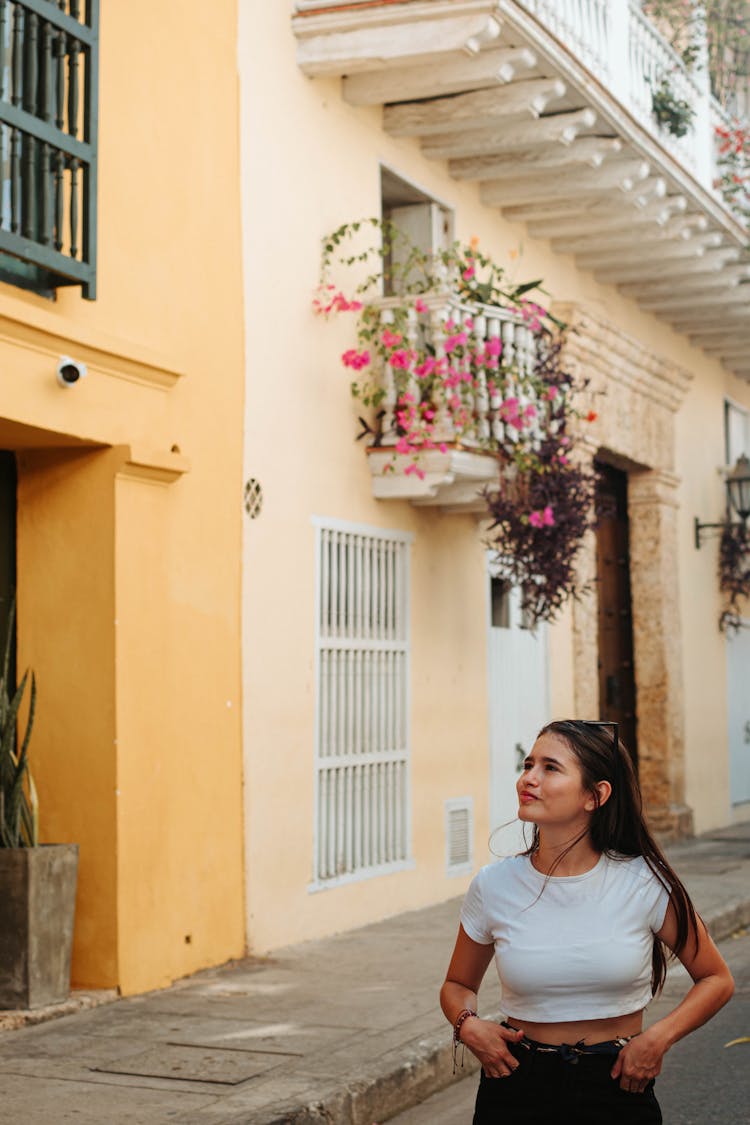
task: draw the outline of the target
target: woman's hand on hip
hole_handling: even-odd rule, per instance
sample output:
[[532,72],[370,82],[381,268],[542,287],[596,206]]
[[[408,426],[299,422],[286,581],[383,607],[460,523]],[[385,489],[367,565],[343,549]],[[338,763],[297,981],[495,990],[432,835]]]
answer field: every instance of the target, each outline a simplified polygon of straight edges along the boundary
[[664,1054],[666,1049],[657,1035],[648,1030],[632,1038],[622,1049],[611,1072],[611,1077],[619,1080],[620,1087],[625,1091],[632,1093],[642,1093],[650,1081],[660,1073]]
[[487,1077],[498,1078],[509,1076],[519,1065],[518,1061],[509,1050],[509,1044],[517,1043],[523,1036],[523,1031],[503,1027],[493,1021],[482,1020],[478,1016],[466,1020],[461,1029],[461,1040],[480,1062]]

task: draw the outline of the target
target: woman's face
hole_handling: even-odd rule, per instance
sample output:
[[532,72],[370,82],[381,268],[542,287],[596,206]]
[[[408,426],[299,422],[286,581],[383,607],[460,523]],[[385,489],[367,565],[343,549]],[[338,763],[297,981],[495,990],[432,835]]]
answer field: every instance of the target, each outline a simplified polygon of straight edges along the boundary
[[573,752],[561,738],[551,733],[545,733],[538,738],[525,762],[517,784],[519,803],[519,819],[536,824],[540,827],[579,824],[588,820],[597,805],[594,796],[583,788],[583,779],[578,760]]

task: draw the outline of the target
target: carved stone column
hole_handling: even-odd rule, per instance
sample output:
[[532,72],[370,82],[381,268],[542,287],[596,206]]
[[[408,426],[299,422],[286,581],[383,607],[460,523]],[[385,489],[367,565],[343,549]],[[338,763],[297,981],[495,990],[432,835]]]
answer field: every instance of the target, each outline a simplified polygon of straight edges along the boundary
[[630,552],[634,650],[636,677],[640,781],[651,826],[663,837],[683,836],[692,832],[692,814],[685,804],[684,753],[684,709],[679,602],[677,533],[677,477],[664,469],[629,473],[628,502],[630,526]]

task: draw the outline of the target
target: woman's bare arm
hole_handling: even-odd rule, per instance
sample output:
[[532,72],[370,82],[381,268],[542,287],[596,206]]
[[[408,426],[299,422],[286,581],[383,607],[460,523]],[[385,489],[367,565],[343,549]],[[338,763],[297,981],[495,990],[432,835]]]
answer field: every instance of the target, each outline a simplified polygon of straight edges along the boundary
[[[460,925],[456,944],[440,995],[441,1008],[452,1026],[463,1009],[476,1010],[479,987],[494,953],[494,946],[474,942]],[[507,1042],[515,1042],[522,1037],[523,1032],[505,1028],[492,1021],[483,1020],[478,1017],[469,1017],[462,1023],[459,1034],[461,1040],[480,1061],[486,1074],[491,1077],[504,1077],[517,1067],[518,1063],[508,1049]]]
[[[620,1078],[621,1088],[634,1092],[642,1091],[650,1079],[660,1073],[663,1056],[673,1044],[709,1020],[733,996],[734,984],[730,971],[702,921],[698,918],[698,931],[689,935],[685,948],[677,955],[691,976],[694,984],[679,1005],[633,1040],[621,1051],[612,1073],[613,1078]],[[677,919],[674,909],[670,903],[663,926],[657,935],[670,949],[674,949],[677,938]]]

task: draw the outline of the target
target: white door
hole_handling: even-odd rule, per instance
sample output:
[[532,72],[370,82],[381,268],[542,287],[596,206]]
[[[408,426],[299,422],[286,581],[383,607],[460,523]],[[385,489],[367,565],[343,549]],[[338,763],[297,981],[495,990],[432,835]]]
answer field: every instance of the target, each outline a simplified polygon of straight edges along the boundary
[[746,621],[747,626],[727,638],[728,717],[730,768],[730,798],[732,805],[750,802],[750,621]]
[[[490,827],[492,832],[516,818],[517,808],[515,785],[524,759],[530,750],[539,730],[549,719],[548,660],[547,625],[541,625],[533,632],[524,625],[520,605],[520,592],[493,576],[490,562],[489,587],[489,651]],[[508,855],[523,846],[520,825],[516,824],[491,838],[492,852]]]
[[[730,800],[733,806],[750,801],[750,626],[750,621],[746,621],[745,626],[737,632],[727,636],[727,672],[730,785]],[[728,401],[725,406],[725,429],[727,462],[730,469],[742,453],[750,454],[750,414],[744,409]]]

